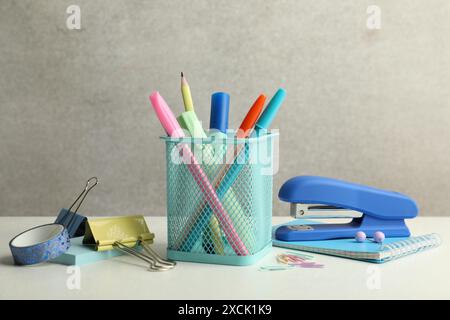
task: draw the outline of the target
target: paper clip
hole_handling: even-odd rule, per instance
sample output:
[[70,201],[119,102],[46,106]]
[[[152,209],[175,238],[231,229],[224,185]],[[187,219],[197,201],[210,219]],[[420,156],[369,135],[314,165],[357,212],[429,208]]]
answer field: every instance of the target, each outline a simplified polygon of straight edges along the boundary
[[114,242],[113,247],[118,250],[122,252],[138,258],[148,263],[149,263],[149,269],[155,271],[166,271],[171,269],[175,267],[176,263],[172,261],[163,259],[143,240],[139,240],[138,245],[139,243],[147,254],[145,254],[139,251],[124,244],[123,242],[119,241]]
[[290,265],[286,265],[282,266],[278,265],[272,266],[274,265],[270,265],[266,266],[262,266],[258,269],[261,271],[275,271],[290,270],[295,268],[294,266]]
[[[72,238],[76,236],[80,236],[84,235],[85,229],[85,223],[87,218],[77,213],[79,209],[84,201],[87,195],[98,183],[97,177],[92,177],[87,180],[85,187],[76,199],[68,209],[61,209],[61,210],[55,222],[55,223],[63,225],[67,230],[69,234],[70,238]],[[71,210],[76,204],[77,205],[73,213]]]

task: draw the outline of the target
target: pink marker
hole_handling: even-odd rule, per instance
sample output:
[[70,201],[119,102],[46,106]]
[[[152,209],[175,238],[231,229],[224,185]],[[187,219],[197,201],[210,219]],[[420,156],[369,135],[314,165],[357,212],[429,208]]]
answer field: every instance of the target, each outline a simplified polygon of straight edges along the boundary
[[[181,157],[188,160],[186,164],[191,174],[205,196],[206,200],[216,216],[228,241],[237,255],[248,255],[249,251],[248,250],[236,231],[230,218],[229,215],[223,206],[208,178],[195,158],[189,147],[185,144],[182,143],[177,145]],[[150,95],[150,100],[159,119],[168,136],[175,138],[181,138],[185,136],[175,117],[170,108],[157,90]]]

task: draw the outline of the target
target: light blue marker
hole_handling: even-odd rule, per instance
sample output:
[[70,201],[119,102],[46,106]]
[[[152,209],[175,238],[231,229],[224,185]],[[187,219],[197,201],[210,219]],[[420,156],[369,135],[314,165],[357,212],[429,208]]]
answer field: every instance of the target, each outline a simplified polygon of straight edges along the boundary
[[263,132],[267,130],[275,117],[284,100],[286,95],[286,91],[280,87],[278,90],[270,101],[268,105],[263,112],[255,125],[255,129],[251,136],[259,137]]

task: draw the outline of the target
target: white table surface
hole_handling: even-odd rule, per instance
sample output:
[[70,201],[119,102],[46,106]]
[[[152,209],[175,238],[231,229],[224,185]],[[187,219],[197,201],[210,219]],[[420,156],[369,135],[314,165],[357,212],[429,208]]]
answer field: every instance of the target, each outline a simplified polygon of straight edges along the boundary
[[[314,260],[325,265],[324,269],[308,269],[302,268],[284,271],[258,271],[259,266],[276,264],[275,259],[276,254],[287,251],[281,248],[273,248],[271,252],[256,265],[241,267],[179,262],[174,270],[163,272],[149,272],[142,261],[129,256],[122,256],[80,267],[80,289],[68,289],[66,282],[70,276],[67,266],[50,263],[45,263],[34,266],[14,266],[8,245],[13,236],[28,228],[53,221],[55,217],[0,217],[0,299],[192,299],[450,299],[450,248],[447,244],[450,234],[450,218],[418,218],[407,221],[414,235],[420,235],[435,232],[440,233],[443,243],[440,247],[384,264],[380,265],[316,254]],[[156,234],[155,249],[165,257],[166,237],[166,217],[145,217],[151,230]],[[289,217],[273,217],[274,224],[289,221]]]

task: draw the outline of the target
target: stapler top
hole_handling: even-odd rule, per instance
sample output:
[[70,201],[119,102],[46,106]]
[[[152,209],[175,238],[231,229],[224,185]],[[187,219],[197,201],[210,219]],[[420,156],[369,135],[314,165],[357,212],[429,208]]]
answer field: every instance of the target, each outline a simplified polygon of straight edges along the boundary
[[[296,218],[340,218],[339,214],[344,213],[348,217],[354,218],[350,223],[302,225],[294,226],[282,226],[277,229],[275,234],[277,239],[287,241],[321,240],[353,237],[357,231],[363,231],[370,237],[377,231],[383,231],[387,237],[408,237],[410,233],[403,219],[415,218],[418,213],[418,208],[414,200],[405,195],[391,191],[383,190],[330,178],[315,176],[299,176],[290,179],[284,183],[279,192],[279,197],[282,201],[291,202],[291,215]],[[326,213],[320,216],[315,216],[316,212]],[[333,216],[326,215],[333,212]],[[348,215],[351,213],[359,215]]]
[[317,176],[297,176],[286,181],[282,186],[278,195],[280,200],[292,203],[314,204],[318,204],[359,211],[377,218],[391,220],[410,218],[416,217],[418,213],[418,208],[415,202],[409,197],[403,194],[396,192],[379,189],[367,186],[335,179]]

